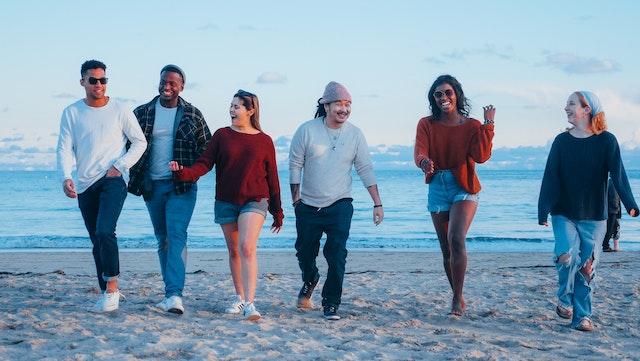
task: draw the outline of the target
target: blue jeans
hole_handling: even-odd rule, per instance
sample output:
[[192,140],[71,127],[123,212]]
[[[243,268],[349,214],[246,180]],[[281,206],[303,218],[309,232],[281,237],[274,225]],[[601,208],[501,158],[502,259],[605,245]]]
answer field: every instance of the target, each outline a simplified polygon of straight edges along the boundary
[[478,203],[479,199],[478,194],[470,194],[460,187],[452,171],[448,170],[436,172],[432,178],[429,184],[428,200],[427,205],[428,211],[433,213],[448,212],[454,202],[468,200]]
[[187,254],[187,230],[196,202],[198,185],[194,184],[187,193],[177,195],[174,189],[173,180],[153,180],[153,190],[151,196],[145,201],[157,241],[157,249],[163,280],[165,284],[165,294],[167,298],[175,295],[181,297],[185,282]]
[[[596,269],[600,256],[600,248],[606,229],[606,220],[599,221],[591,220],[575,221],[559,215],[552,215],[552,223],[555,240],[554,261],[558,275],[559,288],[557,294],[559,301],[566,306],[573,306],[572,328],[576,328],[583,317],[592,317],[592,293],[595,288]],[[590,258],[593,258],[592,265],[592,273],[589,281],[585,278],[580,270]],[[563,262],[561,257],[564,253],[569,257]]]
[[119,253],[116,234],[116,227],[127,193],[127,187],[122,177],[103,177],[78,196],[78,203],[88,232],[93,245],[92,251],[96,267],[98,281],[101,290],[105,292],[107,282],[117,279],[119,275]]
[[319,277],[316,262],[323,233],[327,236],[323,251],[328,267],[327,277],[322,292],[322,306],[340,306],[345,271],[347,254],[346,244],[349,234],[353,212],[352,198],[344,198],[325,208],[318,208],[299,203],[295,208],[297,235],[295,247],[303,282],[312,282]]

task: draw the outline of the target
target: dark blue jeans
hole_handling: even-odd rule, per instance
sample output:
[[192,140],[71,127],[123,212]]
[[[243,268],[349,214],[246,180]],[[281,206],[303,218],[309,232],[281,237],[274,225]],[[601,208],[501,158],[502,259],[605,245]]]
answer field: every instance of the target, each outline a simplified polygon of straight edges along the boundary
[[318,277],[318,269],[316,263],[316,259],[319,253],[320,241],[324,232],[327,236],[323,250],[323,254],[328,264],[328,274],[322,292],[322,306],[340,306],[347,255],[346,244],[349,234],[353,212],[352,198],[344,198],[325,208],[318,208],[299,203],[295,208],[297,235],[295,246],[299,265],[302,272],[302,282],[312,282]]
[[116,225],[127,195],[126,185],[122,177],[103,177],[84,192],[78,195],[78,203],[88,232],[93,245],[93,253],[100,289],[105,291],[107,282],[119,278],[119,257],[116,233]]

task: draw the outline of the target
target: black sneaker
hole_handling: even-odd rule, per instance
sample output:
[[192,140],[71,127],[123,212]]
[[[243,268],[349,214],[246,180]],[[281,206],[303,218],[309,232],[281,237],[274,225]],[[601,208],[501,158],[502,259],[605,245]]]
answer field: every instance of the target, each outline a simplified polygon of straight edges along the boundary
[[317,284],[319,279],[319,275],[316,275],[316,279],[312,282],[310,281],[304,283],[299,293],[297,303],[297,307],[306,309],[313,307],[313,303],[311,300],[312,294]]
[[324,315],[327,320],[339,320],[340,318],[337,308],[334,306],[324,306]]

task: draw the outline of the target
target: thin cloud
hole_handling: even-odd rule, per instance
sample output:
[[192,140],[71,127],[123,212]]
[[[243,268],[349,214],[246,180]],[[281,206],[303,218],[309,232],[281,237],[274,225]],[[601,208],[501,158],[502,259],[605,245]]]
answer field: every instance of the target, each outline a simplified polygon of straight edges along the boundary
[[22,141],[24,140],[24,136],[13,136],[15,137],[6,138],[2,138],[0,141],[1,142],[5,143],[8,142],[17,142]]
[[570,74],[580,74],[605,73],[618,71],[621,69],[612,60],[604,59],[586,58],[564,53],[556,53],[547,55],[545,64]]
[[64,99],[76,99],[78,96],[76,94],[66,93],[57,93],[52,96],[53,98]]
[[2,113],[6,113],[9,112],[9,107],[6,107],[2,109]]
[[478,56],[485,56],[494,57],[505,60],[514,60],[515,58],[513,54],[513,48],[510,46],[500,49],[493,44],[486,44],[480,48],[470,49],[457,49],[447,52],[443,52],[440,54],[440,58],[436,57],[430,57],[425,60],[428,62],[438,64],[444,63],[443,58],[449,61],[461,61],[468,60],[468,58]]
[[257,79],[257,83],[262,84],[282,84],[287,82],[287,78],[284,76],[278,73],[274,72],[263,72]]

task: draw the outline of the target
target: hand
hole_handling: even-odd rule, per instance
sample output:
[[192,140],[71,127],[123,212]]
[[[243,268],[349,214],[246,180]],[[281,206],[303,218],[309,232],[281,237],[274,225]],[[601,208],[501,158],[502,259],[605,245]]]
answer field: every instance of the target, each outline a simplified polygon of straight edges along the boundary
[[122,174],[118,169],[113,166],[111,166],[107,172],[106,176],[109,177],[118,177],[122,176]]
[[68,197],[71,198],[76,198],[77,196],[75,189],[74,182],[70,179],[66,179],[62,184],[64,194]]
[[638,214],[638,210],[636,209],[631,209],[629,213],[631,217],[636,217],[640,214]]
[[485,123],[491,123],[494,121],[495,113],[496,109],[492,106],[494,105],[483,106],[484,112],[484,117]]
[[431,159],[427,158],[425,158],[421,160],[420,164],[422,171],[426,174],[430,174],[434,173],[435,169],[434,163]]
[[384,212],[382,208],[383,207],[377,207],[373,209],[373,221],[376,226],[380,224],[384,218]]
[[548,222],[539,222],[539,225],[544,225],[542,226],[548,227]]
[[171,171],[174,172],[178,171],[183,169],[184,167],[180,165],[175,161],[170,161],[168,164]]
[[272,225],[271,229],[270,229],[272,233],[274,233],[278,234],[280,231],[282,227],[283,226],[278,226]]

